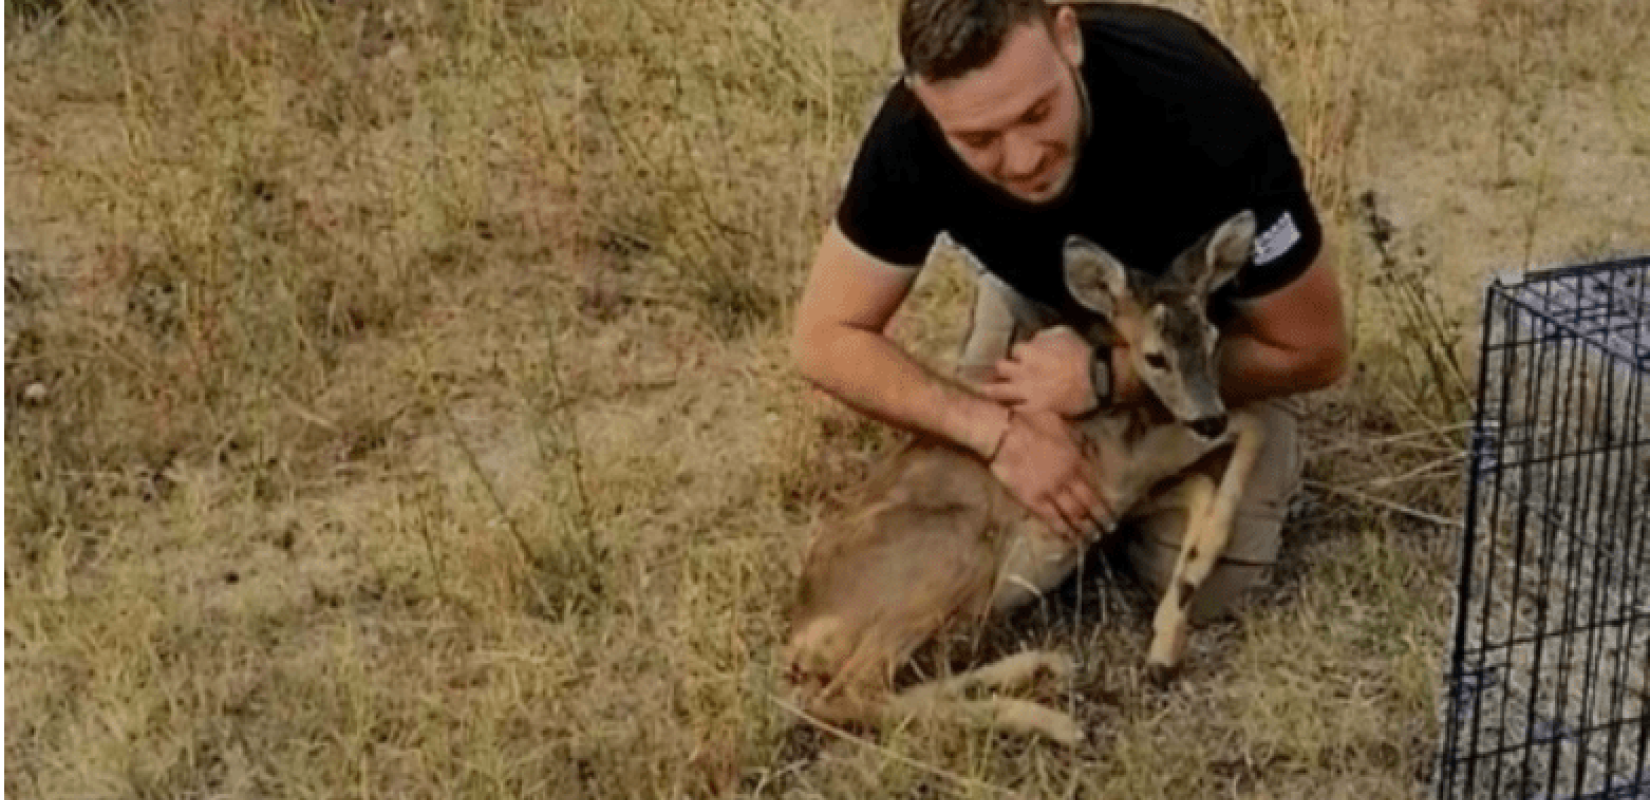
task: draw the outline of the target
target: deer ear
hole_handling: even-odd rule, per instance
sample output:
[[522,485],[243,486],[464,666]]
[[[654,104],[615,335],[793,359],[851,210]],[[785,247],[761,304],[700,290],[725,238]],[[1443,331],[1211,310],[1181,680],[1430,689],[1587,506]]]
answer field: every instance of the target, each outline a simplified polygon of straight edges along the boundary
[[1214,291],[1230,280],[1251,259],[1256,231],[1256,221],[1252,210],[1245,209],[1226,221],[1209,236],[1205,251],[1205,258],[1210,270],[1209,291]]
[[1123,264],[1100,247],[1079,236],[1073,235],[1068,238],[1063,253],[1065,278],[1068,290],[1076,300],[1091,311],[1109,319],[1113,317],[1118,301],[1127,293],[1127,271]]

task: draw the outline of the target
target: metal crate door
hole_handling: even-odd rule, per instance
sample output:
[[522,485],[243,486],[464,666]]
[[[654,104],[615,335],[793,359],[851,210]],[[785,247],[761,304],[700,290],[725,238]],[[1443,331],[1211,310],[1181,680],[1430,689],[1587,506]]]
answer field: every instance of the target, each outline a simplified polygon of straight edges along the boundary
[[1448,659],[1440,757],[1434,779],[1439,798],[1650,798],[1646,753],[1650,732],[1647,674],[1650,670],[1650,420],[1650,257],[1547,271],[1493,283],[1487,291],[1479,364],[1478,403],[1470,448],[1468,493],[1451,653]]

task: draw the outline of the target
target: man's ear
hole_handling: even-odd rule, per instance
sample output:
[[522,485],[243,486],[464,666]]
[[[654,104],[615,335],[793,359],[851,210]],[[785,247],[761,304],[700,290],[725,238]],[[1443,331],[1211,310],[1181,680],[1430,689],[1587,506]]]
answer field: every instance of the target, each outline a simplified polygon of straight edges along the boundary
[[1068,290],[1077,301],[1089,310],[1108,319],[1113,319],[1118,304],[1128,291],[1126,267],[1103,249],[1082,237],[1074,235],[1068,238],[1063,251],[1064,273]]
[[1209,291],[1213,292],[1232,279],[1241,268],[1248,264],[1252,257],[1256,228],[1255,216],[1251,210],[1244,209],[1225,222],[1210,235],[1204,255],[1210,270]]
[[1054,13],[1050,28],[1053,40],[1063,56],[1073,69],[1080,67],[1084,57],[1082,36],[1075,11],[1068,5],[1060,5]]

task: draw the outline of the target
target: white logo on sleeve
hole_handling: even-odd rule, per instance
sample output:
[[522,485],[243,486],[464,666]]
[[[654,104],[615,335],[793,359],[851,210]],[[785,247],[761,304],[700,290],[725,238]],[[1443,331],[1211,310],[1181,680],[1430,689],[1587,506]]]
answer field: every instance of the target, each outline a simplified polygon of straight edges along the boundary
[[1290,250],[1301,238],[1300,232],[1290,212],[1284,212],[1277,222],[1257,237],[1254,244],[1254,264],[1260,266],[1274,261]]

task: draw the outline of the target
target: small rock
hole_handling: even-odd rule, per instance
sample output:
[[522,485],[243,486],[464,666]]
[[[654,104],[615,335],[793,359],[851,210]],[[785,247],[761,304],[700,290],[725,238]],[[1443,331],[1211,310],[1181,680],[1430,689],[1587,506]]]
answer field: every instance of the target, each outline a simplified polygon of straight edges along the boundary
[[39,405],[44,403],[49,395],[46,387],[43,383],[35,382],[30,384],[24,389],[22,397],[25,402],[34,405]]

